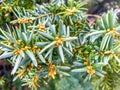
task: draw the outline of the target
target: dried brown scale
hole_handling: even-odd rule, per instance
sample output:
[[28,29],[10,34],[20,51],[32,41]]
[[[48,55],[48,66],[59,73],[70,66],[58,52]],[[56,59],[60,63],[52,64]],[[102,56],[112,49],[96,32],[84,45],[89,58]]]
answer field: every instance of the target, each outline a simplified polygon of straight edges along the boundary
[[42,66],[40,65],[38,65],[37,68],[38,70],[42,70]]
[[28,72],[33,68],[33,64],[31,64],[26,67],[26,72]]
[[10,46],[14,46],[14,43],[10,43]]
[[39,57],[37,55],[36,59],[37,63],[39,61]]

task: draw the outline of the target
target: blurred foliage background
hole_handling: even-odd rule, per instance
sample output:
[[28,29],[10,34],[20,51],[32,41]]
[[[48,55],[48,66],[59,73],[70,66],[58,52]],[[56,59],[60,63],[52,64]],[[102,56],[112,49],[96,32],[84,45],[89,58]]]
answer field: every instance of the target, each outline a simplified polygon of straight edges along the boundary
[[[93,82],[92,84],[89,82],[85,83],[81,83],[84,81],[78,79],[80,75],[76,75],[75,72],[70,78],[66,77],[62,79],[58,79],[53,81],[49,81],[49,86],[46,87],[46,88],[42,87],[41,88],[40,90],[46,90],[48,88],[47,90],[92,90],[96,90],[97,87],[97,90],[120,90],[120,77],[120,65],[117,64],[119,63],[109,61],[111,66],[108,66],[104,67],[104,69],[108,74],[104,75],[106,76],[102,78],[98,82],[99,77],[96,76],[95,78],[98,78],[92,81]],[[35,7],[35,3],[39,4],[48,3],[51,1],[49,0],[0,0],[0,27],[5,28],[7,22],[9,25],[11,20],[15,19],[15,17],[12,12],[12,7],[18,7],[16,6],[23,7],[26,9],[32,9]],[[95,15],[100,15],[110,9],[113,8],[119,11],[120,11],[120,0],[80,0],[88,3],[88,5],[86,7],[88,8],[88,12],[87,13],[89,14],[88,19],[89,22],[94,22],[95,17],[96,19]],[[28,88],[26,87],[21,87],[21,82],[18,80],[13,83],[12,79],[14,78],[10,75],[11,68],[12,68],[5,60],[1,60],[0,63],[0,90],[28,90]],[[86,84],[90,87],[88,88],[84,87],[85,85],[83,84]],[[105,84],[106,88],[107,89],[101,89]],[[99,86],[100,82],[103,85]],[[118,12],[118,17],[120,17],[120,15]],[[92,85],[93,83],[94,87],[92,89]],[[67,0],[65,0],[65,1],[67,5]],[[111,71],[110,69],[112,68],[113,70]],[[54,82],[57,82],[55,85]],[[119,18],[118,20],[120,21]]]
[[[13,13],[11,11],[11,7],[17,7],[15,6],[24,7],[26,9],[33,9],[36,2],[38,4],[48,3],[51,1],[49,0],[1,0],[0,9],[0,26],[3,26],[4,28],[4,25],[15,18],[13,15]],[[84,1],[88,3],[88,5],[86,6],[88,9],[88,14],[96,14],[100,15],[105,12],[111,8],[118,9],[120,8],[120,0],[82,0],[80,1]],[[64,0],[66,3],[67,5],[67,0]]]

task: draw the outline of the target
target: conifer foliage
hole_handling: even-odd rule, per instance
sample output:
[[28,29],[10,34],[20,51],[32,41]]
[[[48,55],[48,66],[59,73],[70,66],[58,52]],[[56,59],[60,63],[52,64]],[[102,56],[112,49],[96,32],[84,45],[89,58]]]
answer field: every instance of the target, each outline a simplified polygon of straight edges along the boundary
[[[120,58],[119,60],[120,55],[118,54],[120,49],[120,42],[118,39],[120,35],[120,27],[117,21],[116,11],[112,10],[112,9],[106,13],[96,20],[96,23],[92,24],[92,25],[88,23],[87,19],[86,8],[83,7],[87,4],[86,3],[73,0],[68,0],[67,4],[62,0],[54,0],[49,3],[44,4],[40,5],[35,5],[34,10],[27,10],[23,8],[17,7],[12,8],[12,11],[16,17],[16,19],[10,22],[15,26],[7,26],[7,30],[0,29],[0,48],[1,50],[0,59],[6,59],[12,64],[13,68],[10,74],[14,75],[14,81],[19,78],[23,83],[23,85],[28,85],[32,89],[37,90],[38,87],[42,87],[42,85],[49,85],[49,82],[52,81],[59,80],[59,84],[63,81],[59,78],[67,77],[68,80],[71,80],[71,76],[77,73],[78,77],[73,77],[75,78],[79,78],[82,82],[87,83],[97,76],[103,77],[108,74],[104,68],[110,65],[109,61],[117,62],[115,63],[120,64]],[[78,83],[77,79],[73,81]],[[63,90],[62,88],[57,90]],[[70,90],[75,90],[74,88]],[[77,87],[80,88],[81,86]],[[57,86],[57,84],[54,85]],[[62,82],[65,83],[67,82]],[[63,89],[66,90],[68,89]],[[80,89],[75,89],[78,90]]]

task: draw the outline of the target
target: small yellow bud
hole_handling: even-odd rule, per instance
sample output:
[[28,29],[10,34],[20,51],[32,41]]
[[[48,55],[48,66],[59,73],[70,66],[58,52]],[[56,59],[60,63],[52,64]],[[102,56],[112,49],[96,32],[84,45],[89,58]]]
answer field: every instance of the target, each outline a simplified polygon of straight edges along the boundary
[[95,71],[92,67],[93,66],[87,66],[86,69],[87,67],[87,72],[92,75],[96,72]]
[[74,6],[72,9],[66,9],[66,15],[69,16],[78,11],[78,8],[77,10]]
[[22,23],[31,23],[34,19],[26,17],[22,17],[24,18],[19,18],[18,17],[17,22],[21,24]]
[[109,55],[113,55],[115,53],[111,50],[110,49]]
[[45,25],[40,23],[40,24],[37,25],[37,27],[39,30],[46,31],[45,29]]
[[62,38],[56,37],[55,39],[56,43],[56,47],[57,46],[62,44]]
[[110,29],[107,29],[106,32],[107,33],[111,31]]
[[19,49],[15,49],[13,52],[16,54],[19,54],[20,52],[20,50]]
[[87,61],[83,63],[86,65],[89,63]]
[[56,73],[55,66],[53,63],[50,62],[48,63],[47,64],[49,68],[48,67],[49,71],[48,76],[51,76],[54,80],[55,78]]

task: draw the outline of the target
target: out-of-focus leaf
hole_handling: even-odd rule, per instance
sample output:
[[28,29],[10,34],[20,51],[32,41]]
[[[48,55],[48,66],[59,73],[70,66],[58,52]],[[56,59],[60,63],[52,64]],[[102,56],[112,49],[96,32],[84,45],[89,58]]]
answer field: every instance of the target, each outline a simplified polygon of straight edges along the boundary
[[61,45],[59,45],[58,48],[59,55],[63,63],[64,63],[64,57],[63,50]]
[[37,66],[37,61],[34,54],[32,54],[34,53],[28,50],[25,51],[26,53],[30,58],[35,66]]
[[11,73],[11,74],[15,74],[15,73],[19,66],[21,62],[22,57],[19,55],[17,56],[19,57],[17,57],[15,65]]
[[14,55],[14,53],[12,52],[4,52],[1,56],[0,54],[0,59],[8,58]]
[[86,72],[88,70],[85,68],[78,68],[80,69],[74,69],[70,71],[72,72]]

